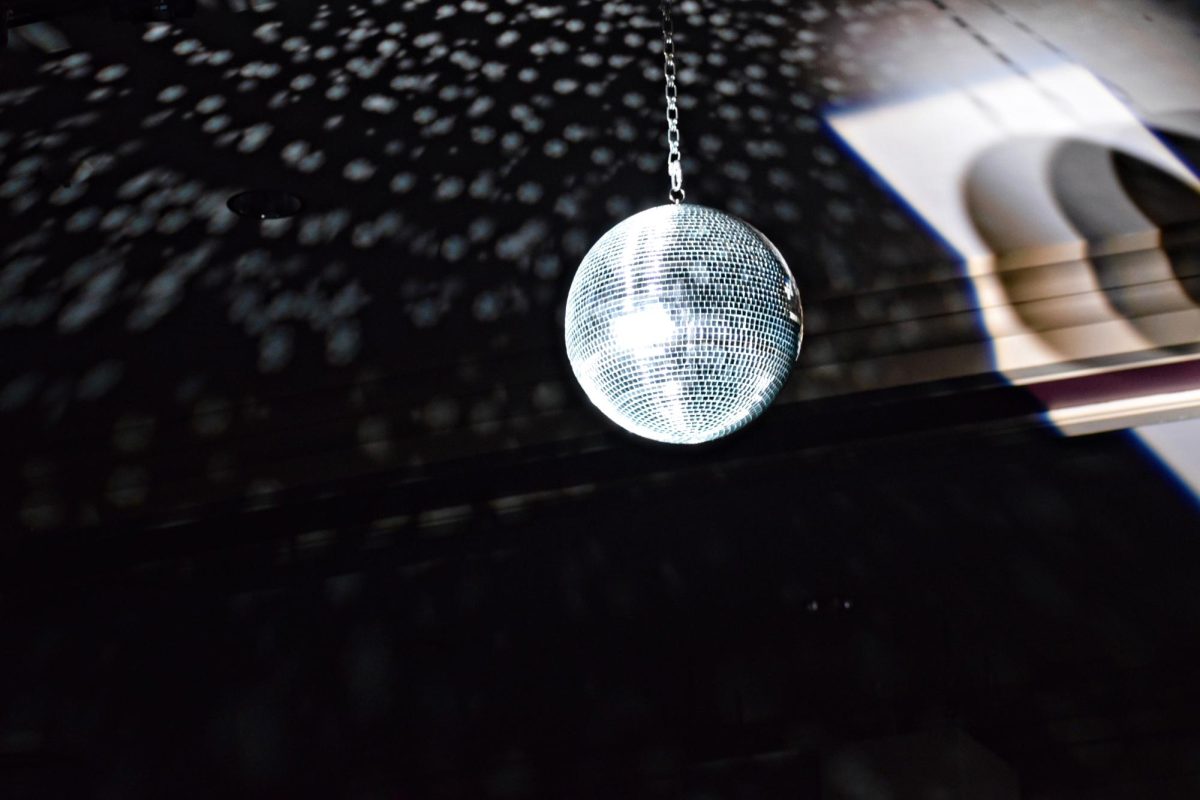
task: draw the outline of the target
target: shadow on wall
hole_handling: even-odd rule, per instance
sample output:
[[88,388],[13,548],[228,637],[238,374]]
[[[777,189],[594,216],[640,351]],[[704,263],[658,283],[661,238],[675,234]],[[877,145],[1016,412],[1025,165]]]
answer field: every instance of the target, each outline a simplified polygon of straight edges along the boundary
[[1009,140],[986,151],[967,171],[964,188],[965,203],[977,232],[997,257],[995,274],[1015,315],[1043,346],[1050,346],[1063,362],[1085,363],[1132,351],[1147,357],[1193,351],[1200,336],[1200,274],[1196,258],[1200,242],[1200,194],[1173,174],[1132,154],[1086,140],[1038,137]]

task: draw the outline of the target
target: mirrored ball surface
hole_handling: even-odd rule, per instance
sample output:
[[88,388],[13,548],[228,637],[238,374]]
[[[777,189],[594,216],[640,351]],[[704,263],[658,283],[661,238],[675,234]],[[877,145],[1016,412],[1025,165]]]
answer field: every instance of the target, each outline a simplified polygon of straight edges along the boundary
[[574,277],[566,308],[565,333],[569,362],[586,395],[611,421],[639,436],[666,443],[694,444],[717,439],[745,426],[770,404],[788,378],[802,342],[802,315],[796,283],[779,251],[754,227],[725,213],[694,204],[657,206],[628,218],[606,233],[588,252]]

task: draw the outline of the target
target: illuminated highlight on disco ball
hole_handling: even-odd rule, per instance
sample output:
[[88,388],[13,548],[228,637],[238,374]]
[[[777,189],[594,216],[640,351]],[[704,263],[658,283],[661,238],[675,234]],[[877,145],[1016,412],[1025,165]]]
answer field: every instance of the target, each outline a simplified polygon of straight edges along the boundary
[[802,313],[795,281],[779,251],[757,229],[730,215],[695,204],[657,206],[628,218],[606,233],[588,252],[575,275],[567,300],[565,333],[568,358],[579,383],[593,404],[615,423],[634,434],[657,441],[678,444],[695,444],[717,439],[743,427],[767,408],[788,378],[802,342]]

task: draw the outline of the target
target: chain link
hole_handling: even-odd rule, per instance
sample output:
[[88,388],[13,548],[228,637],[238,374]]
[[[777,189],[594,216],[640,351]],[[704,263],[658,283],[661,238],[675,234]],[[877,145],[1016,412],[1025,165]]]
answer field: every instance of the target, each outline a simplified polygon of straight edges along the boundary
[[672,203],[679,204],[685,199],[683,180],[680,145],[678,98],[673,19],[672,18],[672,0],[661,0],[662,22],[666,109],[669,151],[668,162],[668,172],[671,184],[669,196]]

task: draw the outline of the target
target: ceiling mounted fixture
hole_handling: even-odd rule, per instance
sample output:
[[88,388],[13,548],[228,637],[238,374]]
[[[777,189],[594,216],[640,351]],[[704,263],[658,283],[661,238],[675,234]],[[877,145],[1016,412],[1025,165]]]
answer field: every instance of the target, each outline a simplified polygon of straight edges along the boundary
[[802,311],[796,283],[781,254],[763,234],[742,220],[713,209],[683,202],[674,41],[670,0],[662,2],[669,154],[670,202],[627,218],[605,234],[588,252],[574,277],[567,301],[565,331],[568,358],[579,383],[593,404],[624,430],[652,440],[676,444],[696,444],[720,438],[743,427],[768,407],[788,378],[800,350],[803,331]]
[[299,196],[280,190],[257,189],[242,192],[230,198],[226,204],[229,209],[240,216],[261,220],[273,220],[291,217],[302,211],[303,203]]
[[110,0],[111,17],[115,20],[148,21],[171,21],[194,16],[196,9],[196,0]]

